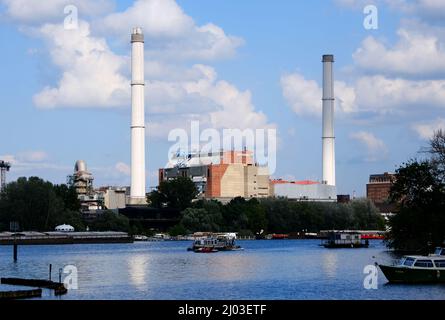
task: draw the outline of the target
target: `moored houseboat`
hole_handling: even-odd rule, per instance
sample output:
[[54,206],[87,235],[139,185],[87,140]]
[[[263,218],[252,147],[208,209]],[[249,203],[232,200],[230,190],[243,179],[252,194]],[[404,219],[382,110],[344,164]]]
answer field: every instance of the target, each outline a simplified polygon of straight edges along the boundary
[[368,239],[362,239],[360,233],[353,231],[338,231],[332,230],[334,231],[325,231],[326,236],[321,245],[327,248],[366,248],[370,245]]

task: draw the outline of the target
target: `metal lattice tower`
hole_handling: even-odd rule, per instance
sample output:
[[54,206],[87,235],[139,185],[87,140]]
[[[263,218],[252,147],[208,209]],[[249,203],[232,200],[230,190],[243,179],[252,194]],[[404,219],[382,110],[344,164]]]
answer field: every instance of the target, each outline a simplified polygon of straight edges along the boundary
[[6,184],[6,172],[10,170],[11,164],[2,160],[0,160],[0,191],[1,191],[5,188]]

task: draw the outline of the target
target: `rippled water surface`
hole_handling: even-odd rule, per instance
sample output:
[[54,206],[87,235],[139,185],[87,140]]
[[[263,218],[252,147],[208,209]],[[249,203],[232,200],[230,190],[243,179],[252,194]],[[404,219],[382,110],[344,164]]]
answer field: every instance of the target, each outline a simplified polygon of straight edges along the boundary
[[199,254],[186,251],[191,242],[138,242],[131,244],[63,245],[47,246],[19,246],[19,262],[12,263],[12,246],[0,246],[0,277],[48,278],[48,265],[52,264],[52,279],[58,280],[59,269],[67,265],[74,265],[78,271],[78,290],[70,290],[68,294],[62,297],[54,297],[49,290],[44,290],[44,298],[49,299],[265,299],[439,299],[445,299],[445,285],[388,285],[383,273],[378,273],[378,290],[366,290],[363,285],[365,277],[363,270],[366,265],[371,265],[375,262],[390,262],[393,258],[380,241],[372,241],[369,249],[326,249],[319,246],[319,240],[278,240],[276,241],[237,241],[246,250],[234,252],[222,252],[207,254]]

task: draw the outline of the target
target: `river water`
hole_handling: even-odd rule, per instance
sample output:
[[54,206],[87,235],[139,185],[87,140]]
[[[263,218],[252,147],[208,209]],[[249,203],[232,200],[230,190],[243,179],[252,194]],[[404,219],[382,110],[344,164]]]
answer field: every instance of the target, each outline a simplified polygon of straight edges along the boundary
[[260,241],[237,241],[245,250],[241,251],[201,254],[185,251],[192,243],[187,241],[139,242],[131,244],[60,245],[46,246],[19,246],[18,262],[12,262],[12,246],[0,246],[0,277],[48,278],[48,265],[52,264],[52,280],[58,280],[60,268],[70,265],[77,269],[77,289],[70,290],[66,296],[56,297],[48,290],[44,290],[44,299],[161,299],[166,300],[187,299],[210,300],[217,299],[280,300],[333,299],[383,299],[387,300],[420,299],[445,299],[445,285],[413,285],[389,284],[379,269],[377,281],[377,289],[365,289],[364,284],[365,277],[364,268],[377,262],[390,262],[395,258],[390,255],[381,241],[372,241],[368,249],[326,249],[319,246],[320,240],[264,240]]

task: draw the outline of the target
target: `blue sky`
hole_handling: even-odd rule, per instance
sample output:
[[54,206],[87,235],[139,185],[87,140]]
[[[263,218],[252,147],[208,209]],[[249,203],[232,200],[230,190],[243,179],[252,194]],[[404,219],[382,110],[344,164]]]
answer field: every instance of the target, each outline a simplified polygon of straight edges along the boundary
[[[415,156],[434,130],[445,126],[445,45],[444,4],[440,1],[412,0],[387,1],[333,0],[302,1],[220,0],[155,0],[121,1],[52,0],[42,3],[36,0],[0,0],[0,35],[2,46],[0,53],[1,137],[0,158],[14,162],[8,180],[23,176],[37,175],[56,183],[64,182],[73,169],[76,160],[84,159],[95,177],[95,185],[129,185],[128,166],[130,162],[129,35],[132,26],[141,24],[146,35],[146,98],[148,187],[157,186],[157,169],[166,163],[168,150],[172,143],[167,141],[168,132],[175,128],[189,128],[190,120],[199,120],[205,128],[277,128],[279,142],[275,177],[300,180],[321,178],[321,56],[327,53],[335,55],[337,188],[339,193],[363,195],[370,174],[395,170],[399,164]],[[373,2],[378,10],[378,30],[365,30],[363,8]],[[64,30],[64,6],[74,4],[78,10],[79,27],[75,30]]]

